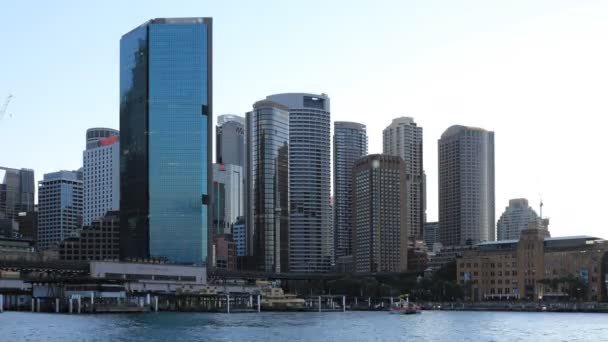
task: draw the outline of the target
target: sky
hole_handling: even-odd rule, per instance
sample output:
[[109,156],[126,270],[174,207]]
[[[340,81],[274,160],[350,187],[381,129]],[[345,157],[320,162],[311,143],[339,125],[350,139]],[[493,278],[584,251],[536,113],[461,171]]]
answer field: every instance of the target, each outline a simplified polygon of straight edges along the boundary
[[254,102],[274,93],[289,92],[327,93],[330,97],[332,121],[356,121],[367,125],[370,153],[382,153],[382,130],[397,116],[411,116],[424,130],[424,165],[427,175],[427,220],[437,220],[437,141],[446,128],[455,124],[481,127],[495,132],[496,176],[496,220],[512,198],[527,198],[537,210],[542,195],[545,216],[551,217],[550,230],[553,236],[585,234],[608,238],[602,213],[608,191],[608,167],[605,137],[608,107],[608,1],[573,0],[455,1],[249,1],[12,1],[3,4],[0,13],[0,106],[9,93],[14,96],[0,125],[0,166],[33,168],[39,181],[44,173],[81,167],[87,127],[119,127],[119,40],[122,35],[150,18],[208,16],[214,18],[214,115],[247,113]]

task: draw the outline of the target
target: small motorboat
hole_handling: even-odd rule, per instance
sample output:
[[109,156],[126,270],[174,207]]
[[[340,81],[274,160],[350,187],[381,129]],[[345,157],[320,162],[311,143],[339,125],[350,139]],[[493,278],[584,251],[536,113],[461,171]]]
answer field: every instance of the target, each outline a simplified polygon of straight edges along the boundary
[[410,302],[408,297],[406,297],[406,300],[401,299],[400,302],[396,303],[390,308],[390,312],[392,313],[405,314],[416,314],[421,313],[421,311],[420,307]]

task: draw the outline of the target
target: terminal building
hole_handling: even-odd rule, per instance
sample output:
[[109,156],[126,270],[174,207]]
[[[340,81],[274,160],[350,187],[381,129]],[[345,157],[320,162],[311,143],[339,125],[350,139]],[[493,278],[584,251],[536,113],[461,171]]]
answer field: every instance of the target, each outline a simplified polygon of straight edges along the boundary
[[474,301],[524,299],[531,300],[574,299],[586,301],[606,301],[606,273],[608,269],[608,242],[596,237],[586,236],[554,237],[546,237],[546,231],[542,229],[528,229],[522,231],[519,239],[487,242],[483,242],[462,253],[456,260],[458,281],[464,288],[466,297]]

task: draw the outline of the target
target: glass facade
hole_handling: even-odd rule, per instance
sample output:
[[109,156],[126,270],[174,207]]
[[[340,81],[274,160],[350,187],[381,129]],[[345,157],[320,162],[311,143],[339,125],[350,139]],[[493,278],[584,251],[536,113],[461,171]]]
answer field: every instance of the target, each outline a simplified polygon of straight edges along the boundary
[[182,19],[154,19],[124,36],[121,42],[121,131],[125,137],[121,141],[121,194],[127,198],[121,201],[121,235],[122,257],[152,257],[165,258],[172,262],[201,264],[206,261],[208,249],[208,228],[210,224],[210,214],[207,207],[210,202],[209,185],[211,178],[211,137],[210,133],[211,113],[211,18],[186,18]]
[[289,207],[289,114],[286,107],[271,101],[259,101],[254,106],[254,110],[247,114],[247,135],[249,140],[247,158],[250,164],[248,180],[248,191],[249,201],[251,208],[249,222],[246,226],[250,231],[250,249],[254,258],[256,267],[259,271],[276,272],[285,272],[288,268]]
[[354,163],[360,158],[367,155],[368,147],[368,140],[366,132],[366,126],[362,124],[353,122],[335,122],[334,127],[334,138],[333,142],[334,154],[334,189],[335,197],[334,214],[335,218],[334,223],[334,248],[336,258],[344,256],[351,255],[352,251],[352,171]]

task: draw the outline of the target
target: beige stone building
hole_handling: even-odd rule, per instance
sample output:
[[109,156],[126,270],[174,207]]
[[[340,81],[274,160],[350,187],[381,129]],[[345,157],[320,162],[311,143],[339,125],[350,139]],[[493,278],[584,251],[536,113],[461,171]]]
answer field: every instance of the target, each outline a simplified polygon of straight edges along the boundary
[[608,262],[608,241],[588,236],[577,236],[548,238],[543,230],[535,229],[528,229],[521,232],[520,240],[509,240],[480,243],[456,259],[458,282],[465,288],[465,297],[475,301],[513,299],[545,300],[556,299],[574,299],[590,301],[607,301],[605,282]]

